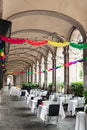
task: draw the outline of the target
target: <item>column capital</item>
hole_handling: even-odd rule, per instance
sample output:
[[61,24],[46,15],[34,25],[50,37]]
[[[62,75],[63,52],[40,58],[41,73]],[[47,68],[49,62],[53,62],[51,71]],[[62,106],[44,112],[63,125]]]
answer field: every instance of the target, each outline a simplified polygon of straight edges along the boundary
[[56,56],[52,56],[51,60],[52,58],[52,60],[56,60]]
[[39,64],[39,69],[41,66],[41,64]]
[[47,57],[44,57],[44,61],[47,61]]
[[69,53],[69,48],[64,48],[64,51],[62,52],[64,55],[68,55]]
[[47,61],[44,61],[44,64],[47,65]]

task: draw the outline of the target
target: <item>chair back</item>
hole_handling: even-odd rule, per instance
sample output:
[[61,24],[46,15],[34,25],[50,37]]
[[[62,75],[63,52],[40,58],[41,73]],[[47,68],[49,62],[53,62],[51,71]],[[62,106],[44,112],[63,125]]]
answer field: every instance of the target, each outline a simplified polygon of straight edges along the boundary
[[48,115],[51,116],[58,116],[59,114],[59,109],[60,105],[58,104],[50,104],[49,107],[49,111]]
[[27,92],[23,91],[21,92],[21,96],[25,96],[25,93]]
[[31,97],[31,100],[35,99],[33,98],[35,97]]
[[42,99],[38,99],[37,106],[37,107],[41,104],[43,100]]

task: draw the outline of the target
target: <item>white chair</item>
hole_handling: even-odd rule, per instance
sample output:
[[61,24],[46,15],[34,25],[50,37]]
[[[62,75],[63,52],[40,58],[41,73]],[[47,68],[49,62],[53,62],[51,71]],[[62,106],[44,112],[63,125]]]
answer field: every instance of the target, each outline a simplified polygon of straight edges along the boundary
[[83,112],[81,111],[77,113],[76,119],[75,130],[87,130],[86,123],[86,116],[85,112]]
[[50,104],[49,107],[48,113],[45,117],[46,125],[45,126],[51,125],[53,123],[50,123],[51,117],[56,117],[56,126],[58,121],[59,111],[60,105],[58,104]]
[[76,112],[80,111],[84,111],[84,106],[85,102],[84,98],[79,98],[76,106]]

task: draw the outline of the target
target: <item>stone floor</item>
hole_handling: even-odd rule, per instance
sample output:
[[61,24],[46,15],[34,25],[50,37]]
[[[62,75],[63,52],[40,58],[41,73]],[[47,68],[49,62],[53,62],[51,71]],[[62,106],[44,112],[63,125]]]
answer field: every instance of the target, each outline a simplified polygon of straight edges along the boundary
[[36,117],[36,115],[31,113],[31,110],[28,108],[27,107],[25,100],[22,99],[15,96],[9,96],[9,95],[6,89],[5,88],[2,94],[1,92],[0,99],[0,130],[75,130],[75,117],[66,116],[66,117],[63,121],[59,120],[57,127],[56,125],[52,125],[46,126],[44,125],[43,121],[42,121]]

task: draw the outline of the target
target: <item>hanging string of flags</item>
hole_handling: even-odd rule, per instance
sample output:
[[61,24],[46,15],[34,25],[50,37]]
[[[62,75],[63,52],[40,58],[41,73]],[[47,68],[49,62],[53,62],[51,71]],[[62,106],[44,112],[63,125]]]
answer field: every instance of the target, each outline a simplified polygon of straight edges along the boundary
[[[74,48],[82,50],[80,49],[87,49],[87,43],[82,43],[84,44],[80,43],[82,44],[78,44],[71,42],[62,42],[64,43],[60,42],[56,42],[48,40],[47,42],[47,40],[43,41],[35,41],[26,39],[18,38],[9,38],[4,36],[0,36],[0,59],[2,64],[2,68],[5,69],[5,62],[6,56],[4,52],[5,52],[3,46],[3,42],[1,41],[3,41],[10,44],[20,44],[27,43],[33,46],[43,46],[48,44],[55,47],[63,47],[70,46]],[[47,70],[42,71],[44,72],[39,72],[41,73],[46,72]],[[72,63],[67,64],[69,65],[65,65],[68,66],[72,64]],[[52,68],[49,70],[48,71],[52,70],[54,70]],[[61,68],[61,66],[56,67],[59,68]],[[77,63],[78,61],[77,62],[75,61],[74,63]]]
[[[72,65],[79,63],[77,62],[82,62],[87,61],[87,57],[84,58],[79,60],[72,61],[68,63],[61,65],[57,66],[54,68],[49,68],[48,70],[44,70],[40,72],[36,72],[32,71],[33,72],[27,72],[27,74],[30,74],[28,75],[33,74],[41,74],[45,73],[56,70],[57,69],[61,68],[65,66],[68,67]],[[26,74],[26,72],[7,72],[7,74],[12,74],[17,75],[22,74]]]
[[69,46],[73,47],[77,49],[87,49],[87,43],[82,43],[84,44],[80,43],[82,44],[78,44],[71,42],[62,42],[64,43],[60,42],[56,42],[48,40],[47,42],[47,40],[43,41],[35,41],[26,39],[16,38],[9,38],[2,36],[0,36],[1,40],[5,41],[6,43],[13,44],[20,44],[27,43],[33,46],[43,46],[48,44],[52,46],[59,47],[64,47]]
[[5,68],[5,63],[6,55],[5,55],[3,46],[1,40],[0,42],[0,55],[1,65],[4,72]]

